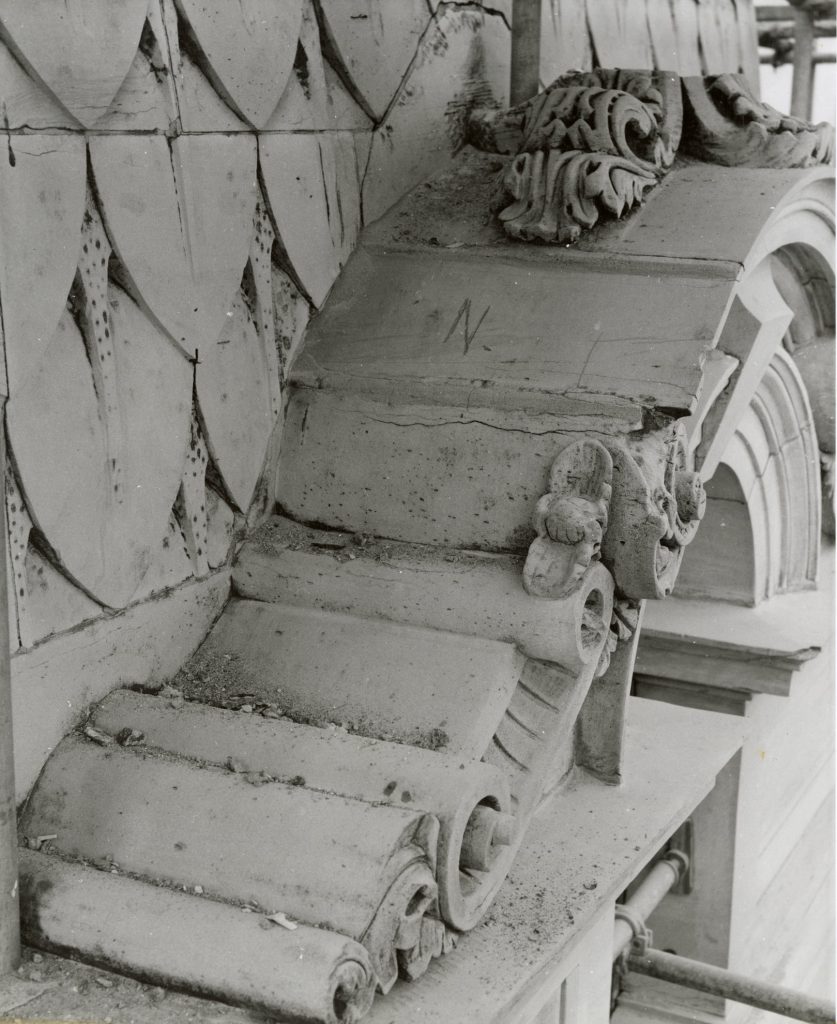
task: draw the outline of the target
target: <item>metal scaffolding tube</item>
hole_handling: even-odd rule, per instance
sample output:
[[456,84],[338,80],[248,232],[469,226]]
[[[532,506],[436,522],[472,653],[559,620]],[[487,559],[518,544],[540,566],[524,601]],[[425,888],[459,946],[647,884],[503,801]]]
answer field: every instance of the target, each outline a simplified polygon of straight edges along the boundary
[[510,96],[511,105],[515,105],[529,99],[539,92],[540,35],[541,27],[541,0],[513,0],[512,9]]
[[648,948],[644,953],[631,953],[626,961],[630,970],[696,990],[719,996],[811,1024],[835,1024],[835,1005],[831,1002],[814,998],[792,990],[753,979],[724,969],[676,955]]
[[685,853],[678,851],[669,851],[661,859],[656,862],[625,904],[617,906],[617,916],[614,929],[613,960],[617,959],[630,943],[637,933],[638,928],[644,929],[645,920],[659,904],[688,868],[689,861]]

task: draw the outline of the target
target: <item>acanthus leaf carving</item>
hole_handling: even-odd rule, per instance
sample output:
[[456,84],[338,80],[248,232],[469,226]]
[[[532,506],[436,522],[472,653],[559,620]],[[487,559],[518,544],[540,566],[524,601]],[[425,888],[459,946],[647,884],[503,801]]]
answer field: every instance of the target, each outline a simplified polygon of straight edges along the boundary
[[550,473],[549,490],[538,502],[534,517],[534,526],[538,535],[530,546],[523,571],[524,588],[533,596],[556,599],[569,595],[579,586],[590,563],[599,557],[602,538],[607,527],[613,465],[610,453],[600,442],[589,439],[571,443],[556,458]]
[[[641,203],[671,168],[684,135],[683,151],[705,161],[747,167],[805,167],[833,160],[835,130],[826,123],[815,125],[779,113],[755,98],[742,74],[682,78],[670,71],[600,69],[563,75],[537,96],[508,110],[474,108],[467,117],[466,138],[476,148],[514,157],[502,171],[493,207],[509,236],[527,241],[572,243],[607,215],[618,219]],[[683,132],[684,116],[688,116],[687,131]]]
[[508,111],[474,110],[469,121],[469,139],[480,148],[517,155],[505,171],[495,205],[508,235],[526,240],[573,242],[605,212],[617,217],[638,203],[672,163],[679,142],[682,122],[682,105],[678,77],[667,72],[602,69],[590,72],[572,72],[559,78],[545,92]]
[[815,125],[799,118],[781,113],[755,97],[743,75],[722,74],[717,76],[689,77],[682,79],[687,130],[684,134],[684,149],[691,155],[705,161],[730,166],[792,168],[812,166],[832,162],[834,155],[834,127],[825,121]]

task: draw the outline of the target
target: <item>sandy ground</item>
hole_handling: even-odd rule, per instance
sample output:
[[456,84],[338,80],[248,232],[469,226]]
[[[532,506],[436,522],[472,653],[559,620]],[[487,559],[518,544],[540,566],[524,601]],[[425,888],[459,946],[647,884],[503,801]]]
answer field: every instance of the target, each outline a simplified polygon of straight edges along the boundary
[[206,1024],[266,1024],[270,1019],[260,1014],[152,986],[115,974],[52,955],[24,949],[22,963],[15,976],[0,978],[0,1020],[6,1024],[17,1022],[73,1021],[88,1024],[186,1024],[191,1021]]

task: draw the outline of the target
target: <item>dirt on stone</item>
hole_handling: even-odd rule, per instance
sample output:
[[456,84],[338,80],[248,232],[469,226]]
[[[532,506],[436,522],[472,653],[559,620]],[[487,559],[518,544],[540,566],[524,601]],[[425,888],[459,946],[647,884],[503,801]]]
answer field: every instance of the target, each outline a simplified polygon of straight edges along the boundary
[[[230,1006],[166,989],[61,957],[25,948],[19,969],[7,984],[0,980],[0,1021],[7,1024],[37,1021],[43,1024],[61,1021],[84,1022],[88,1024],[267,1024],[280,1022],[259,1012]],[[34,996],[17,1006],[8,1005],[15,1002],[15,981],[27,982],[25,989]],[[26,991],[16,997],[25,999]]]

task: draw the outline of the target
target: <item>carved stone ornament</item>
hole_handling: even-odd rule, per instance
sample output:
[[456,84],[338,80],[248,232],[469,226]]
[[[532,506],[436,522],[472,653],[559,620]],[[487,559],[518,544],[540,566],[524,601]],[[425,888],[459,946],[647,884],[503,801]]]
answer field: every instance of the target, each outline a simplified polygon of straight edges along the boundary
[[548,493],[539,500],[534,517],[534,526],[538,535],[530,546],[523,572],[525,590],[534,596],[556,599],[567,596],[577,588],[591,562],[599,557],[603,534],[607,527],[613,465],[610,453],[599,441],[585,440],[572,443],[559,454],[551,469]]
[[832,160],[835,130],[825,122],[817,126],[780,114],[754,97],[742,75],[730,74],[682,79],[671,71],[601,69],[562,75],[538,96],[507,110],[476,109],[468,117],[467,141],[481,150],[514,156],[503,171],[493,206],[507,234],[520,240],[571,243],[606,215],[618,218],[640,203],[671,167],[680,145],[685,109],[688,119],[686,152],[705,161],[751,167],[803,167]]
[[800,168],[833,162],[834,152],[834,127],[826,122],[814,125],[799,118],[783,114],[754,96],[744,76],[732,74],[724,74],[716,76],[683,78],[683,87],[686,127],[683,137],[683,147],[687,153],[704,161],[730,166]]
[[683,427],[679,424],[666,431],[647,434],[631,446],[612,445],[609,449],[596,440],[573,442],[558,455],[550,472],[549,492],[538,501],[533,522],[538,535],[531,544],[523,570],[524,587],[531,595],[556,599],[568,596],[576,589],[591,562],[600,558],[613,574],[619,594],[634,601],[667,596],[673,588],[685,546],[692,540],[705,510],[706,497],[699,475],[692,470]]

